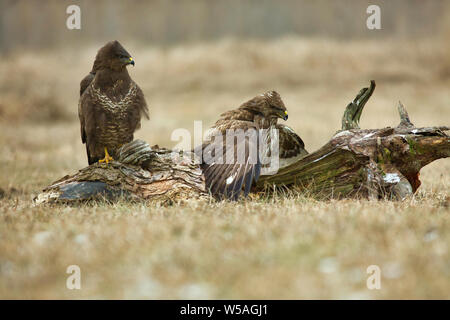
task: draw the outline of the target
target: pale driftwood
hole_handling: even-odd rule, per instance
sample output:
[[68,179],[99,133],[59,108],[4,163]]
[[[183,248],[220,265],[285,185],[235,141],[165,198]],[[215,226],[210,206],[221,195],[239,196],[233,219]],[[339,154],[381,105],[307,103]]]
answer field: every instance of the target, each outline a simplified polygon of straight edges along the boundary
[[[274,186],[288,188],[315,196],[321,196],[338,198],[351,197],[391,198],[402,199],[414,193],[420,187],[419,173],[421,168],[433,161],[442,158],[450,157],[450,137],[445,133],[450,127],[432,127],[416,128],[411,122],[405,108],[399,103],[400,124],[395,128],[371,129],[359,129],[359,122],[364,106],[376,88],[373,80],[370,87],[362,89],[346,109],[342,121],[342,130],[336,133],[326,145],[285,168],[281,169],[276,175],[261,176],[253,191],[272,190]],[[168,203],[173,203],[192,198],[207,199],[208,195],[201,170],[190,153],[179,154],[166,149],[150,148],[148,144],[139,140],[126,145],[120,150],[118,160],[108,164],[95,164],[81,170],[76,174],[64,177],[48,187],[35,199],[37,203],[58,202],[68,202],[95,199],[138,199]]]

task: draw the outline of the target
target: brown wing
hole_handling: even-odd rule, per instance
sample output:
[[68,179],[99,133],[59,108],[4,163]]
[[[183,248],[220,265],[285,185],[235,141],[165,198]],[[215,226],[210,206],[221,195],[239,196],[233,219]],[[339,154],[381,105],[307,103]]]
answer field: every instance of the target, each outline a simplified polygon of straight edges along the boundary
[[91,72],[86,76],[84,77],[80,83],[80,97],[93,80],[95,76],[95,73]]
[[293,129],[285,125],[281,124],[277,124],[275,129],[278,129],[279,137],[279,149],[280,161],[285,160],[289,161],[290,160],[294,160],[300,157],[308,154],[305,148],[303,140],[297,135]]
[[[86,144],[86,149],[88,160],[89,165],[96,162],[100,159],[94,155],[98,153],[98,150],[95,150],[97,145],[96,140],[96,134],[95,130],[99,119],[97,119],[96,110],[91,98],[89,86],[81,96],[79,102],[78,111],[80,123],[81,135],[82,142]],[[101,149],[100,152],[101,155]]]
[[[89,95],[85,95],[85,97],[82,97],[84,93],[91,83],[95,77],[95,73],[91,72],[86,76],[84,77],[80,83],[80,98],[79,102],[78,111],[80,122],[81,136],[82,142],[86,144],[86,151],[88,159],[88,163],[91,164],[95,162],[89,150],[89,144],[85,142],[87,141],[86,125],[87,123],[91,126],[91,122],[95,121],[95,117],[93,120],[93,111],[92,105],[90,108],[91,102],[89,98]],[[95,135],[92,135],[91,139],[95,138]]]
[[136,93],[131,99],[128,103],[127,110],[127,115],[126,119],[124,119],[122,123],[118,124],[120,127],[124,128],[123,131],[128,133],[131,139],[126,142],[131,142],[134,138],[134,133],[136,130],[141,128],[141,119],[142,115],[149,120],[148,109],[144,95],[141,89],[134,83],[131,84],[136,86]]
[[[214,197],[221,199],[225,198],[230,199],[237,200],[243,187],[245,197],[249,193],[252,183],[258,179],[261,171],[261,164],[259,160],[258,149],[258,132],[253,123],[245,121],[231,121],[228,123],[222,123],[220,127],[213,131],[209,136],[213,136],[211,142],[206,143],[201,146],[202,156],[202,162],[201,166],[205,179],[206,186]],[[225,129],[241,129],[243,134],[232,140],[226,140]],[[221,152],[221,154],[216,154],[216,151]],[[216,137],[215,134],[221,134]]]
[[133,83],[136,87],[136,93],[129,105],[128,110],[128,124],[131,131],[133,132],[141,127],[141,119],[142,115],[147,119],[149,119],[149,112],[147,104],[143,93],[139,86],[133,82]]

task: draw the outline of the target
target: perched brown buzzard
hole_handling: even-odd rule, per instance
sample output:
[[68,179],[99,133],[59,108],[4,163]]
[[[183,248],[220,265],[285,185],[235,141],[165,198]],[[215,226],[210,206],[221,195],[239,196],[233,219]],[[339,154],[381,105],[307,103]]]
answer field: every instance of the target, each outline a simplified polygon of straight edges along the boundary
[[278,118],[288,120],[288,114],[285,106],[279,94],[274,91],[269,91],[246,102],[237,109],[223,113],[220,118],[210,130],[205,142],[195,150],[202,160],[201,165],[206,181],[206,185],[214,197],[221,198],[237,199],[243,187],[245,196],[249,193],[252,183],[257,180],[260,174],[265,174],[264,169],[270,166],[271,157],[276,157],[276,166],[275,171],[284,166],[288,165],[296,159],[307,154],[302,140],[291,128],[277,123]]
[[81,126],[81,141],[86,144],[86,148],[89,165],[98,161],[109,163],[116,155],[116,151],[120,146],[133,140],[133,135],[136,129],[140,128],[141,114],[148,118],[148,108],[143,93],[136,83],[131,79],[126,68],[130,64],[134,66],[134,60],[118,41],[110,41],[98,51],[92,70],[80,83],[79,117]]

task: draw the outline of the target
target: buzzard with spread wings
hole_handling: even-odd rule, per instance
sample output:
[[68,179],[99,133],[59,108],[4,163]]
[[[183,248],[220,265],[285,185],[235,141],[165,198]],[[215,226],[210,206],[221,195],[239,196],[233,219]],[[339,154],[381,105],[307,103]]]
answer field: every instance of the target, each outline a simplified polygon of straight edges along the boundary
[[126,67],[130,64],[134,66],[135,62],[131,56],[118,41],[110,41],[97,52],[92,71],[80,82],[80,97],[78,110],[81,128],[81,141],[86,144],[86,148],[89,165],[98,162],[110,162],[116,155],[116,151],[124,144],[132,141],[135,130],[140,128],[142,114],[148,119],[148,108],[142,91],[129,75]]
[[[286,166],[307,153],[302,140],[291,128],[277,123],[278,118],[288,120],[288,113],[280,95],[273,90],[257,96],[243,104],[238,108],[221,114],[220,118],[210,130],[205,142],[194,151],[201,159],[201,166],[205,178],[205,182],[212,195],[220,199],[230,199],[237,200],[243,188],[245,197],[247,196],[253,183],[257,181],[260,174],[264,174],[263,170],[275,150],[274,143],[279,147],[277,155],[280,167]],[[273,135],[274,129],[277,134]]]

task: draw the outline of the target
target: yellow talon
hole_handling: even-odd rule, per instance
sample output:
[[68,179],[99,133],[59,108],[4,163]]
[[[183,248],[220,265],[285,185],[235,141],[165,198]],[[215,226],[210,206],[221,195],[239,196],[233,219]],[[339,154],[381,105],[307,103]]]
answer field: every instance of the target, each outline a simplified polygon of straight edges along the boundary
[[105,155],[104,159],[99,160],[99,163],[104,163],[108,164],[109,162],[114,160],[108,153],[106,146],[104,149],[105,151]]

